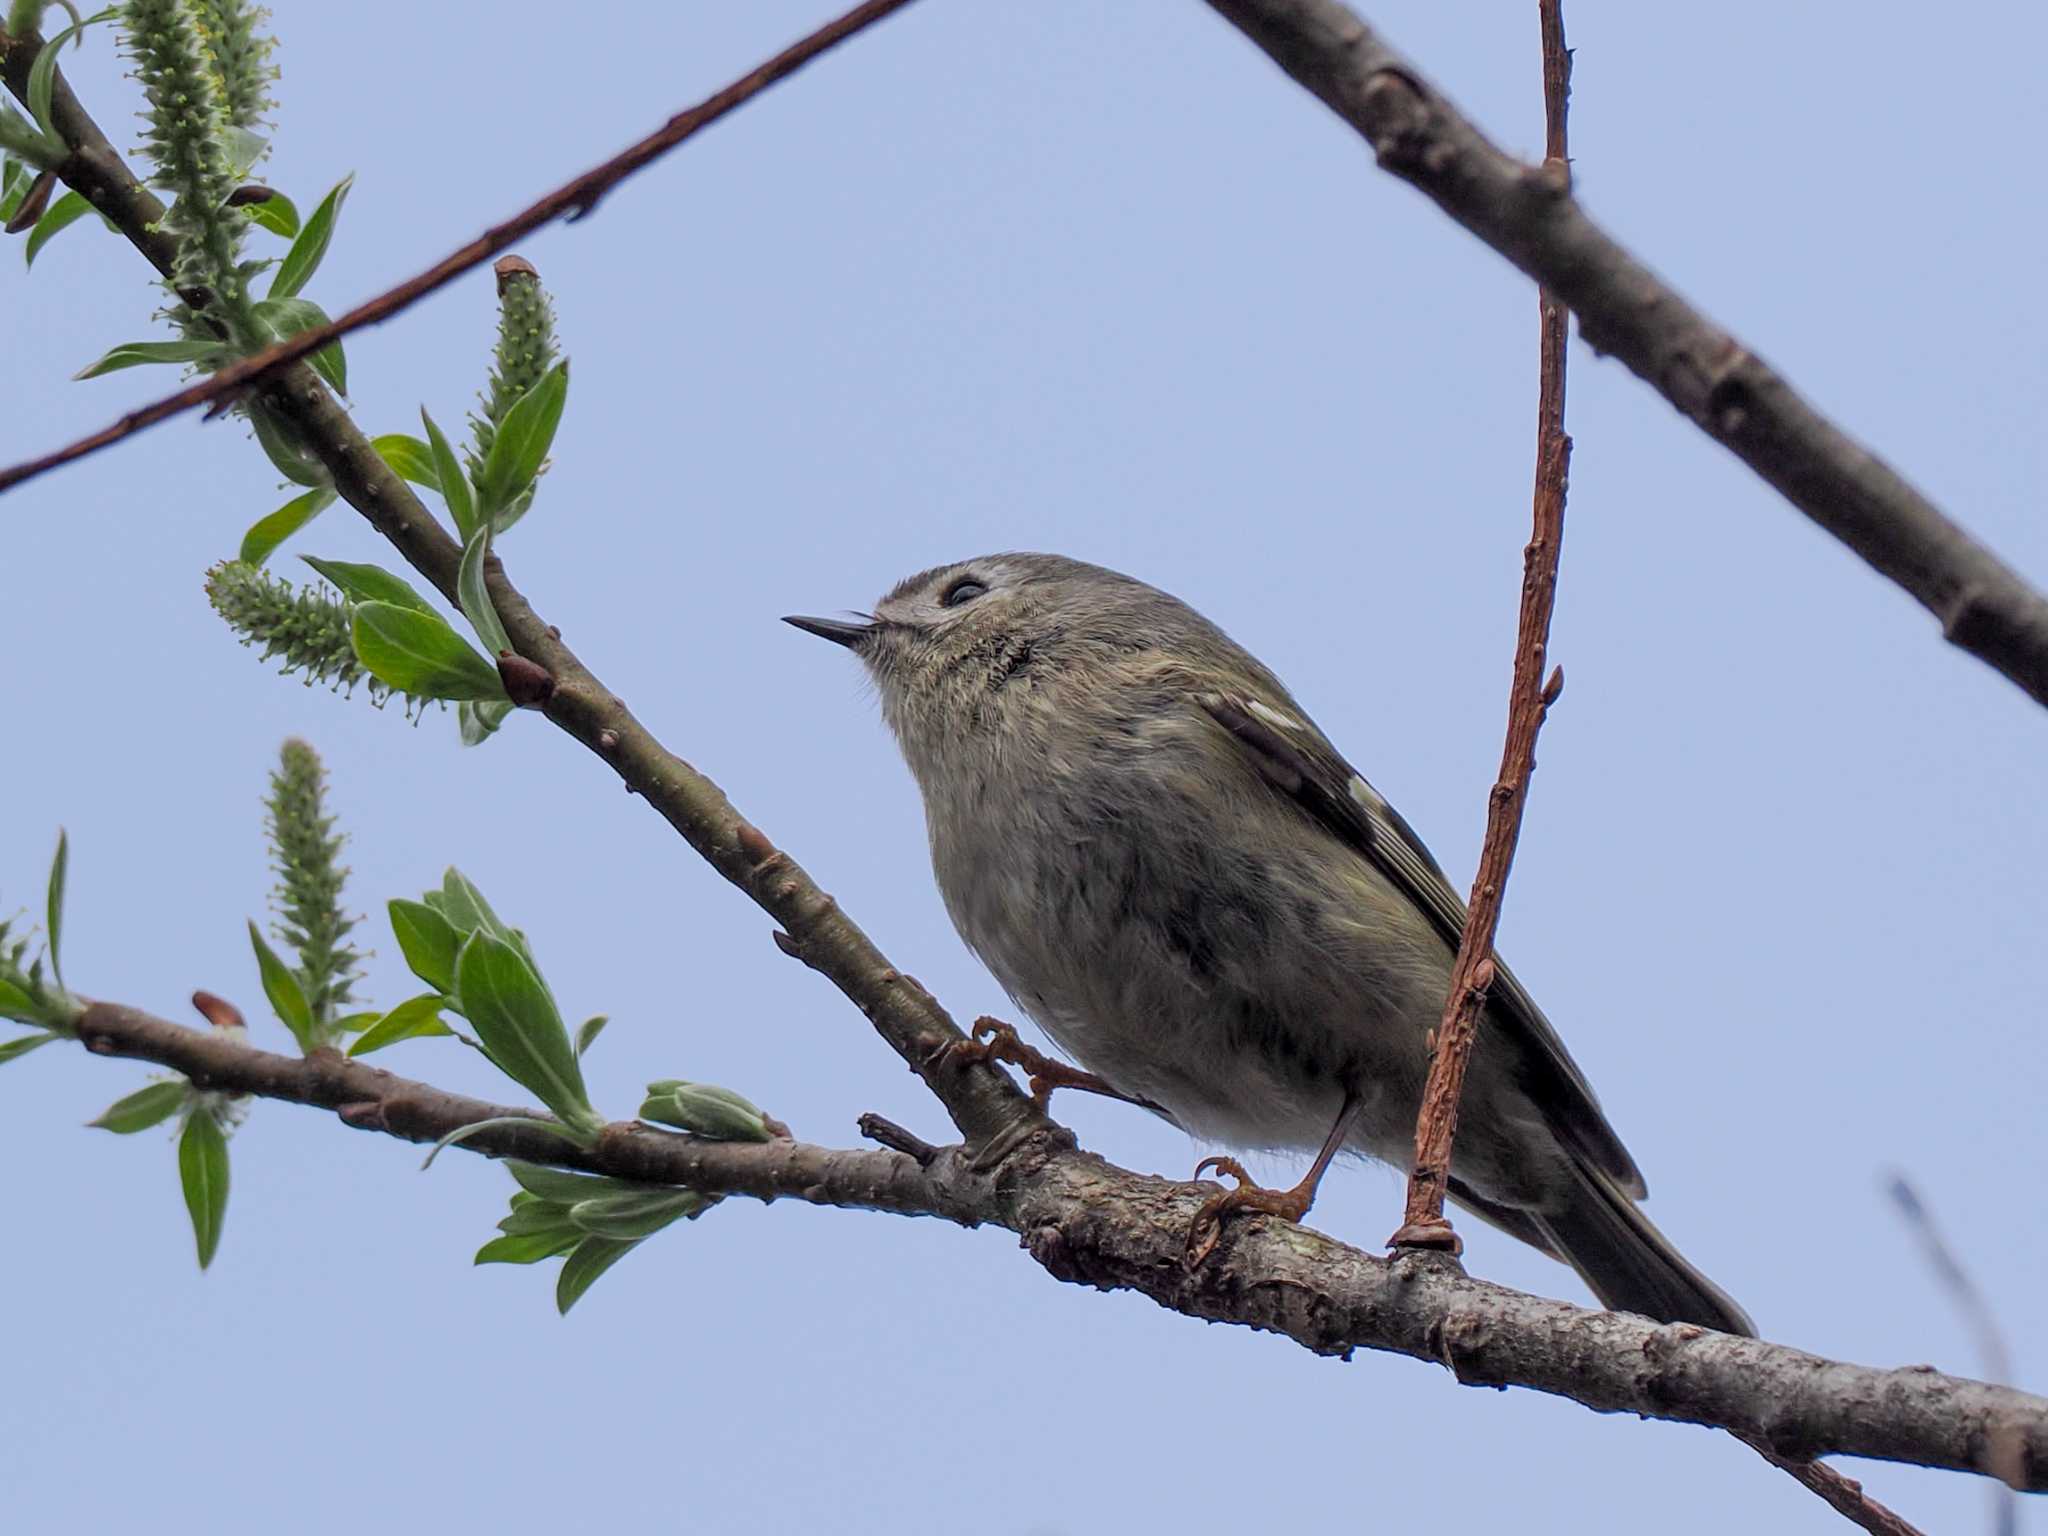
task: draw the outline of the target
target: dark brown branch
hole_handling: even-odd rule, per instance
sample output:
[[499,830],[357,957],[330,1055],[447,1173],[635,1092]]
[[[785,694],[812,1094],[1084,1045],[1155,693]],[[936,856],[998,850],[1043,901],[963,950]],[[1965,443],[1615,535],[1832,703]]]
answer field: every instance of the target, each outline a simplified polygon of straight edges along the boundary
[[1776,371],[1684,299],[1585,215],[1563,178],[1505,155],[1427,81],[1337,0],[1208,0],[1295,79],[1372,143],[1382,168],[1416,186],[1462,225],[1556,295],[1579,317],[1582,338],[1598,351],[1612,353],[1809,516],[1931,611],[1949,639],[2048,704],[2048,602],[1906,481],[1803,400]]
[[[1210,1187],[1137,1175],[1079,1150],[1054,1126],[1037,1131],[992,1172],[964,1147],[933,1148],[925,1165],[897,1150],[830,1150],[794,1142],[710,1143],[637,1125],[612,1125],[588,1153],[514,1126],[478,1133],[470,1149],[719,1193],[937,1216],[964,1226],[1004,1226],[1056,1279],[1108,1289],[1132,1289],[1183,1315],[1277,1332],[1322,1355],[1342,1356],[1366,1347],[1442,1364],[1466,1385],[1530,1387],[1595,1408],[1720,1427],[1787,1461],[1844,1453],[2002,1476],[2021,1489],[2048,1491],[2048,1399],[1921,1369],[1881,1370],[1834,1362],[1774,1344],[1542,1299],[1467,1277],[1451,1258],[1423,1252],[1379,1259],[1312,1231],[1261,1216],[1232,1225],[1215,1256],[1193,1273],[1180,1263],[1184,1235]],[[117,1004],[91,1003],[78,1026],[82,1041],[98,1054],[143,1058],[191,1075],[209,1087],[324,1107],[354,1126],[423,1142],[480,1119],[523,1112],[454,1095],[330,1054],[301,1059],[264,1052],[214,1030],[190,1029]]]
[[[797,863],[742,818],[715,783],[661,745],[530,607],[493,556],[487,563],[487,587],[519,653],[555,680],[542,712],[599,756],[723,875],[770,913],[789,935],[785,948],[837,985],[942,1101],[963,1135],[976,1144],[1000,1144],[1048,1122],[999,1068],[954,1060],[938,1048],[965,1038],[943,1008],[916,981],[893,968],[873,943]],[[288,420],[331,474],[337,491],[452,603],[462,551],[401,477],[392,471],[308,365],[292,364],[261,386],[264,400]],[[168,272],[171,250],[160,228],[165,208],[134,176],[59,77],[55,99],[56,122],[75,151],[60,172],[158,267]],[[25,44],[9,46],[2,63],[11,90],[27,77],[19,59],[34,52]]]
[[[542,197],[517,214],[487,230],[428,269],[321,326],[279,342],[167,396],[128,413],[109,426],[47,454],[0,471],[0,492],[78,459],[196,406],[232,399],[259,378],[308,357],[337,338],[389,318],[502,251],[533,230],[562,217],[580,218],[619,182],[841,42],[905,6],[910,0],[866,0],[698,104],[673,116],[663,127],[591,170]],[[10,88],[21,94],[40,39],[31,35],[8,43],[6,73]],[[69,143],[78,144],[67,130],[78,125],[59,116],[56,124]],[[58,175],[72,181],[60,165]]]
[[[1462,1086],[1493,975],[1492,949],[1535,763],[1535,744],[1549,705],[1561,686],[1561,671],[1545,686],[1544,671],[1560,554],[1571,440],[1564,432],[1566,315],[1555,294],[1539,289],[1540,355],[1532,538],[1524,550],[1524,570],[1505,744],[1499,776],[1491,792],[1485,836],[1417,1123],[1415,1162],[1409,1179],[1402,1227],[1391,1240],[1397,1245],[1458,1249],[1458,1240],[1443,1210]],[[1544,173],[1563,189],[1570,182],[1566,125],[1571,65],[1557,0],[1540,5],[1547,142]]]

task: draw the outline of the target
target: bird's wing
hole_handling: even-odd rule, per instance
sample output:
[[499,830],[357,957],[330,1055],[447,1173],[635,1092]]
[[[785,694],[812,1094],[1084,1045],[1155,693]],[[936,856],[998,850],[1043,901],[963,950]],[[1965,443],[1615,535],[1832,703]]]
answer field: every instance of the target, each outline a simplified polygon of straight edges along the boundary
[[[1197,692],[1197,705],[1240,746],[1260,775],[1340,840],[1363,856],[1429,918],[1453,952],[1459,946],[1467,908],[1412,828],[1306,719],[1238,689]],[[1590,1087],[1558,1035],[1512,972],[1498,960],[1489,999],[1491,1018],[1520,1038],[1532,1070],[1542,1075],[1537,1100],[1554,1111],[1553,1129],[1585,1158],[1639,1198],[1644,1193],[1643,1177],[1603,1114]]]

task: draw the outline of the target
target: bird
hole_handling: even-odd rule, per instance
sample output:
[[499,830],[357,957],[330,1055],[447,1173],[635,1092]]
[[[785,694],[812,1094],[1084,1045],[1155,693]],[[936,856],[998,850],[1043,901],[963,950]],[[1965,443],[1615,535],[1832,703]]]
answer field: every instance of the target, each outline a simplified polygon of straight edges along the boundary
[[[1466,907],[1414,830],[1333,745],[1272,671],[1182,600],[1132,577],[1064,556],[1011,551],[915,573],[853,620],[790,615],[785,622],[857,655],[923,798],[935,880],[954,926],[1020,1009],[1085,1073],[1061,1067],[1010,1037],[989,1047],[1051,1082],[1096,1087],[1150,1108],[1203,1141],[1237,1150],[1318,1154],[1293,1191],[1260,1191],[1229,1156],[1202,1162],[1239,1180],[1204,1216],[1254,1209],[1301,1220],[1334,1155],[1360,1155],[1405,1168]],[[1556,1031],[1511,971],[1498,961],[1465,1083],[1447,1190],[1460,1208],[1574,1269],[1605,1307],[1746,1335],[1755,1330],[1743,1308],[1685,1259],[1640,1209],[1646,1182]]]

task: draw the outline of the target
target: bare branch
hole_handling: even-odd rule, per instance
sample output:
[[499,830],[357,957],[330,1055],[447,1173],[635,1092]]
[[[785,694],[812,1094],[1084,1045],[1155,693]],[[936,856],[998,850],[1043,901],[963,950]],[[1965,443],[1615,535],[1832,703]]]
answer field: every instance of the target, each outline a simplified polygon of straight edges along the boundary
[[[1381,1259],[1294,1224],[1257,1216],[1231,1225],[1216,1255],[1192,1273],[1180,1262],[1185,1233],[1210,1187],[1137,1175],[1080,1150],[1057,1126],[1038,1129],[993,1171],[965,1147],[934,1148],[875,1119],[867,1129],[914,1145],[923,1158],[892,1150],[832,1150],[794,1142],[722,1143],[614,1123],[588,1152],[514,1126],[477,1133],[468,1149],[712,1192],[870,1209],[1006,1227],[1057,1280],[1140,1292],[1180,1314],[1283,1334],[1319,1354],[1341,1356],[1365,1347],[1440,1363],[1469,1386],[1522,1385],[1596,1408],[1719,1427],[1786,1461],[1847,1453],[2004,1477],[2020,1489],[2048,1492],[2048,1399],[1917,1368],[1882,1370],[1839,1363],[1770,1343],[1538,1298],[1465,1276],[1453,1258],[1419,1251]],[[464,1098],[326,1052],[299,1059],[264,1052],[215,1031],[190,1029],[117,1004],[92,1002],[78,1025],[79,1036],[94,1053],[142,1058],[183,1071],[208,1087],[324,1107],[351,1125],[421,1142],[488,1117],[526,1112]]]
[[[1554,293],[1540,289],[1539,392],[1532,536],[1524,552],[1524,572],[1502,768],[1491,792],[1485,834],[1417,1123],[1415,1161],[1409,1178],[1402,1226],[1390,1241],[1396,1245],[1459,1250],[1459,1241],[1443,1211],[1463,1081],[1493,976],[1493,945],[1534,768],[1536,738],[1563,681],[1558,671],[1545,686],[1544,671],[1562,541],[1566,490],[1572,441],[1563,431],[1566,373],[1566,314]],[[1558,0],[1540,3],[1547,147],[1542,173],[1562,189],[1569,186],[1567,111],[1571,71]]]
[[[117,442],[193,407],[232,399],[262,377],[308,357],[339,337],[389,318],[502,251],[528,233],[558,218],[581,219],[618,183],[841,42],[905,6],[910,0],[865,0],[695,106],[673,116],[663,127],[487,230],[428,269],[322,325],[282,340],[181,390],[128,413],[109,426],[47,454],[0,471],[0,492]],[[21,94],[40,39],[31,34],[11,41],[7,49],[7,80]],[[58,114],[56,123],[76,152],[84,141],[71,135],[83,114]],[[58,175],[91,199],[90,175],[74,180],[69,163],[58,167]]]
[[1417,187],[1462,225],[1556,295],[1579,317],[1581,336],[1594,350],[1613,354],[1810,517],[1931,610],[1945,636],[2048,704],[2048,602],[1894,471],[1804,401],[1782,376],[1685,300],[1587,217],[1562,179],[1505,154],[1338,0],[1208,0],[1296,80],[1372,143],[1381,167]]

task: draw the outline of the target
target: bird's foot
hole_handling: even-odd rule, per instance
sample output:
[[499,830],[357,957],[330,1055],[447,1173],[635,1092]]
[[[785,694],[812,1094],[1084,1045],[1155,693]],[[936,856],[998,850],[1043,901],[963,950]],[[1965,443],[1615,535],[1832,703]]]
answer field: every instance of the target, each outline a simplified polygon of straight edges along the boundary
[[1046,1109],[1054,1089],[1065,1088],[1136,1102],[1099,1077],[1051,1058],[1024,1043],[1013,1026],[986,1015],[975,1022],[970,1039],[955,1041],[941,1048],[945,1060],[957,1064],[1003,1062],[1022,1068],[1028,1076],[1031,1098],[1042,1111]]
[[1183,1264],[1189,1270],[1199,1268],[1219,1243],[1224,1218],[1234,1213],[1270,1214],[1298,1224],[1311,1208],[1323,1168],[1321,1162],[1296,1187],[1276,1191],[1256,1184],[1237,1160],[1227,1156],[1210,1156],[1197,1165],[1194,1176],[1197,1180],[1210,1169],[1238,1180],[1237,1185],[1210,1196],[1196,1214],[1184,1245]]

